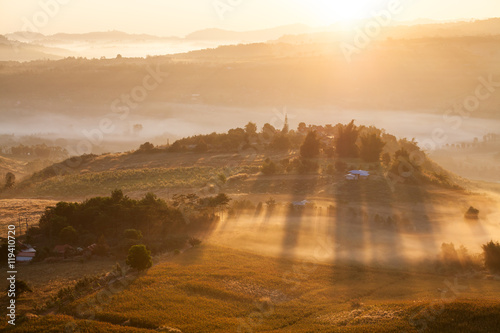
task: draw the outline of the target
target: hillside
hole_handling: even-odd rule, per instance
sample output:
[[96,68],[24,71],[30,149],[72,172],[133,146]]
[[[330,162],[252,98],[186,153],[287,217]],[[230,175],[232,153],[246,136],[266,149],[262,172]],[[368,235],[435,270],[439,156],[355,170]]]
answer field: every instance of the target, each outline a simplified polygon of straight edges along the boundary
[[9,40],[4,36],[0,35],[0,61],[29,61],[42,59],[47,60],[58,60],[73,54],[66,50],[59,48],[55,48],[21,42],[13,40]]
[[[69,326],[91,332],[155,332],[159,330],[170,332],[223,332],[231,331],[280,332],[402,332],[417,332],[425,328],[437,332],[493,332],[499,325],[498,314],[500,310],[498,282],[463,277],[451,285],[447,276],[418,272],[411,272],[299,261],[259,256],[218,246],[202,245],[201,247],[189,249],[176,256],[167,255],[156,258],[156,265],[145,274],[129,275],[98,291],[64,306],[61,314],[33,317],[9,332],[29,332],[42,329],[53,332]],[[26,277],[34,282],[44,277],[30,274],[39,264],[26,268]],[[88,306],[98,303],[98,308]]]
[[[385,193],[399,183],[418,185],[435,185],[456,191],[465,181],[448,172],[430,160],[414,140],[400,139],[374,127],[357,126],[352,122],[346,126],[342,124],[321,126],[301,124],[297,131],[291,131],[284,134],[269,124],[265,124],[262,131],[257,132],[256,124],[250,123],[246,126],[256,126],[252,134],[241,128],[230,129],[227,133],[200,135],[180,139],[168,146],[155,147],[149,143],[142,144],[139,150],[126,153],[76,156],[43,169],[21,182],[15,189],[5,192],[3,196],[42,197],[46,198],[63,197],[81,198],[91,195],[104,195],[117,188],[127,191],[154,191],[168,194],[170,190],[183,191],[204,191],[213,187],[223,187],[228,191],[289,193],[330,194],[339,191],[338,187],[343,185],[345,172],[354,169],[365,169],[371,172],[370,184],[375,192]],[[335,154],[335,147],[340,148],[333,138],[340,136],[344,130],[355,130],[356,136],[348,149],[352,149],[352,156],[339,157],[340,151]],[[369,134],[379,139],[382,147],[372,161],[358,155],[358,151]],[[313,131],[322,150],[312,159],[302,158],[299,150],[307,135]],[[401,158],[406,158],[411,170],[411,176],[401,177]],[[296,179],[305,184],[296,189],[281,185]],[[274,168],[270,174],[265,170],[265,166]],[[392,178],[402,179],[395,182]],[[382,153],[385,160],[381,160]]]
[[[41,112],[76,116],[75,103],[92,115],[108,112],[111,102],[141,82],[147,73],[147,66],[158,68],[163,75],[161,83],[134,112],[142,116],[160,115],[179,116],[175,104],[228,106],[233,107],[278,107],[323,109],[328,108],[352,110],[408,110],[419,113],[424,112],[441,115],[448,109],[461,102],[477,88],[479,76],[496,82],[500,72],[498,57],[500,50],[496,28],[485,34],[492,27],[497,27],[499,18],[486,21],[450,23],[419,27],[394,27],[401,33],[388,38],[381,35],[353,54],[351,63],[347,61],[341,47],[341,42],[353,43],[355,35],[339,38],[327,33],[320,34],[321,38],[303,37],[307,40],[295,41],[293,36],[276,42],[227,46],[165,56],[142,58],[96,60],[74,59],[26,64],[4,63],[0,69],[0,84],[5,87],[0,93],[1,105],[7,109],[16,109],[20,100],[28,111],[36,105]],[[472,116],[499,119],[496,110],[500,94],[494,94],[480,103],[480,107]],[[443,30],[453,32],[460,28],[464,35],[432,33]],[[425,31],[427,26],[429,33],[415,34],[411,31]],[[79,74],[79,80],[74,80],[75,69]],[[58,99],[57,106],[49,104]]]

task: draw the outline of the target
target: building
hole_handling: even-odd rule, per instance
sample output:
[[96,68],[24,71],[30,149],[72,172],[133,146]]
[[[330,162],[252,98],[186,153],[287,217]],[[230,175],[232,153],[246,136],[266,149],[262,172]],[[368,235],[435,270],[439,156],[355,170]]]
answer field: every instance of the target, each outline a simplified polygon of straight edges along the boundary
[[16,257],[16,261],[19,262],[27,262],[32,261],[36,254],[36,250],[33,248],[29,246],[26,247],[26,248],[17,253]]
[[351,170],[345,177],[345,179],[350,180],[356,180],[363,179],[367,179],[370,175],[368,171],[360,170]]

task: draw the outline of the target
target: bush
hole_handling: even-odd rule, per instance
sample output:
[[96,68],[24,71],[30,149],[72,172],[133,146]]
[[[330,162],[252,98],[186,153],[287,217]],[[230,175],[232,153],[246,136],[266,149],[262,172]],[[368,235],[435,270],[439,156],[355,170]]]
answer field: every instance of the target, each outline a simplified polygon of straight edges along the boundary
[[77,232],[74,227],[70,226],[69,226],[62,228],[59,233],[59,237],[62,243],[65,243],[73,245],[75,244],[78,238],[78,236]]
[[442,243],[441,248],[441,257],[444,264],[448,266],[456,266],[460,264],[458,254],[453,243]]
[[274,198],[270,197],[266,202],[267,207],[268,211],[273,211],[275,208],[277,204],[276,205],[276,200]]
[[[16,297],[26,292],[33,292],[32,288],[23,280],[16,280],[15,283],[15,289]],[[7,291],[9,290],[10,286],[8,286],[6,290]]]
[[152,263],[151,252],[147,249],[145,245],[134,245],[129,249],[129,253],[126,262],[130,267],[141,271],[151,267]]
[[301,147],[300,148],[300,153],[301,157],[306,158],[313,158],[318,156],[320,151],[320,144],[319,137],[318,139],[315,131],[310,131],[307,135]]
[[465,214],[465,218],[468,219],[478,219],[479,217],[479,210],[471,206],[467,211]]
[[376,134],[369,134],[371,135],[366,135],[361,138],[360,157],[366,162],[376,162],[380,160],[380,156],[385,145],[381,138]]
[[482,247],[484,256],[485,267],[492,271],[496,271],[496,272],[500,271],[500,243],[491,241],[481,246]]
[[193,247],[200,245],[202,241],[200,239],[193,237],[191,237],[188,241],[189,244]]
[[390,154],[386,152],[387,153],[383,153],[381,157],[381,161],[383,165],[387,167],[389,166],[391,162],[391,158]]
[[231,208],[235,210],[236,211],[247,210],[251,210],[255,209],[255,206],[251,201],[242,199],[244,200],[234,200],[231,206]]
[[272,175],[276,173],[278,168],[277,169],[277,165],[272,161],[268,159],[266,159],[266,160],[262,166],[261,169],[262,173],[266,175]]
[[109,247],[103,235],[102,234],[100,238],[99,238],[95,248],[93,250],[93,254],[100,256],[104,256],[108,255],[109,251]]
[[126,229],[124,232],[124,237],[127,239],[134,240],[138,240],[142,239],[143,236],[141,231],[140,230],[132,229]]

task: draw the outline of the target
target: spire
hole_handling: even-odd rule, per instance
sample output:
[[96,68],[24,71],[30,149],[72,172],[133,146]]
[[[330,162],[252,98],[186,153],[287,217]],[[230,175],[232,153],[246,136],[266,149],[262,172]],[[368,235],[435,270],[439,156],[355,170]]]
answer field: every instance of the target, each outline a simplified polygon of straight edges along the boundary
[[287,134],[289,130],[288,120],[287,113],[285,115],[285,120],[284,125],[282,131],[283,134]]

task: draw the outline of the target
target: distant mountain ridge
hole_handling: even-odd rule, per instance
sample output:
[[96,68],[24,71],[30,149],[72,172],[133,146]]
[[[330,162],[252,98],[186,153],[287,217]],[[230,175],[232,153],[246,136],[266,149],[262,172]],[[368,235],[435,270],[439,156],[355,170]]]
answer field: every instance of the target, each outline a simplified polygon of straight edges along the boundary
[[[335,24],[325,27],[313,28],[303,24],[296,24],[280,26],[273,28],[248,31],[236,31],[213,28],[196,31],[183,37],[163,37],[147,34],[132,34],[116,30],[100,32],[78,33],[59,33],[48,35],[32,32],[19,32],[9,33],[0,39],[0,61],[25,61],[41,59],[58,59],[70,56],[78,56],[94,58],[107,57],[114,57],[118,54],[122,54],[126,57],[144,57],[148,55],[160,55],[175,54],[198,50],[214,48],[220,45],[261,43],[271,41],[292,44],[328,43],[339,42],[346,39],[351,41],[356,33],[364,28],[371,19],[352,22],[356,28],[350,32],[342,31],[341,27]],[[500,17],[483,20],[451,22],[440,22],[424,19],[408,22],[392,22],[390,26],[383,27],[377,39],[402,39],[467,37],[500,35]],[[137,51],[140,47],[144,47],[144,51]]]

